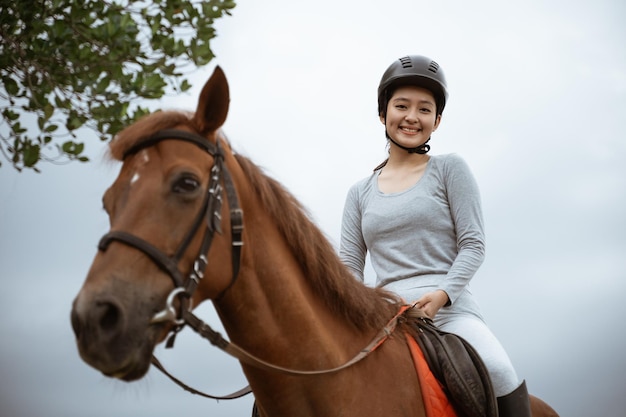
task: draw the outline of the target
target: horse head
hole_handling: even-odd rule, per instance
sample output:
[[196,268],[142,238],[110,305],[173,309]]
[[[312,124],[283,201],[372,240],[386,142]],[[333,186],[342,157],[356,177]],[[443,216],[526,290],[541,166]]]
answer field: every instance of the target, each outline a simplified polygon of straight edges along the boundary
[[85,281],[73,304],[71,319],[81,358],[106,375],[130,381],[141,378],[148,371],[154,347],[179,325],[180,310],[195,305],[207,298],[216,298],[231,285],[236,275],[237,261],[230,262],[234,246],[239,245],[240,212],[237,208],[237,195],[227,169],[227,160],[233,157],[220,131],[228,112],[230,91],[224,74],[218,66],[203,88],[195,113],[163,112],[150,115],[123,130],[110,144],[111,156],[123,162],[118,176],[103,197],[103,203],[110,220],[110,231],[103,237]]

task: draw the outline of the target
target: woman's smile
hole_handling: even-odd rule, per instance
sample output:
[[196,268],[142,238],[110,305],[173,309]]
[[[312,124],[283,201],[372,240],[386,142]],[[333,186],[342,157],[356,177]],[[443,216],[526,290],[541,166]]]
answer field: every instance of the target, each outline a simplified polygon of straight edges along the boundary
[[406,126],[400,126],[400,130],[408,134],[416,134],[422,131],[421,130],[421,129],[405,127]]

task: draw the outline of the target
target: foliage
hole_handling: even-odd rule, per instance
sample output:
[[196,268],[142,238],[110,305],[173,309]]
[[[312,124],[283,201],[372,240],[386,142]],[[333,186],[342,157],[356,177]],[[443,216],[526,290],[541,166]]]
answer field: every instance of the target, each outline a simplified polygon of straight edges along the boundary
[[[44,0],[24,1],[0,0],[0,111],[3,117],[0,121],[0,153],[15,169],[31,168],[38,172],[37,164],[43,161],[62,163],[74,160],[85,162],[84,145],[78,138],[81,128],[86,127],[96,131],[102,141],[110,140],[121,128],[148,112],[137,103],[160,98],[169,89],[178,92],[187,90],[191,87],[185,75],[197,67],[207,64],[214,56],[209,41],[216,36],[213,23],[236,6],[234,0]],[[39,129],[25,128],[32,125]]]

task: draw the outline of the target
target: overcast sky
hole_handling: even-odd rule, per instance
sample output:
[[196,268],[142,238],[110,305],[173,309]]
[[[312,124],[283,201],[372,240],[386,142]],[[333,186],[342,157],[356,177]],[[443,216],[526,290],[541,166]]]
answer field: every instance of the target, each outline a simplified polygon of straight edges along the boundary
[[[247,155],[283,183],[307,206],[323,231],[337,245],[344,199],[348,188],[385,157],[384,132],[376,114],[376,90],[383,71],[394,59],[407,54],[424,54],[437,60],[446,73],[451,94],[441,125],[431,142],[433,154],[457,152],[471,165],[482,191],[488,244],[486,261],[472,283],[488,322],[509,353],[521,378],[526,378],[530,391],[548,401],[563,417],[624,416],[626,377],[624,322],[626,318],[626,123],[626,4],[621,0],[429,1],[408,0],[364,1],[240,1],[231,16],[218,22],[218,38],[212,43],[217,59],[193,76],[194,88],[188,95],[163,99],[162,108],[194,109],[199,91],[216,64],[223,68],[231,85],[231,107],[225,129],[236,150]],[[0,414],[6,417],[247,416],[253,399],[217,402],[188,394],[152,369],[144,380],[130,384],[106,378],[80,360],[69,321],[71,302],[79,290],[94,255],[98,238],[108,230],[108,220],[101,208],[101,197],[120,167],[100,161],[106,145],[88,141],[92,164],[42,167],[43,174],[16,173],[5,163],[0,170],[0,335]],[[156,350],[164,363],[183,380],[214,394],[225,394],[247,385],[237,362],[185,330],[173,351]],[[209,304],[199,310],[213,326],[221,326]]]

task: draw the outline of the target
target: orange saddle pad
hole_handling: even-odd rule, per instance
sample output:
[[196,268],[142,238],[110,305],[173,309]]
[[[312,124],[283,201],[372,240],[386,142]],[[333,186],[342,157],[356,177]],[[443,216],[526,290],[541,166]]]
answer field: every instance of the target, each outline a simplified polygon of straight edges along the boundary
[[411,352],[416,370],[420,383],[422,395],[427,417],[457,417],[457,414],[452,405],[449,401],[441,385],[434,375],[431,371],[422,352],[414,338],[407,334],[405,336]]

